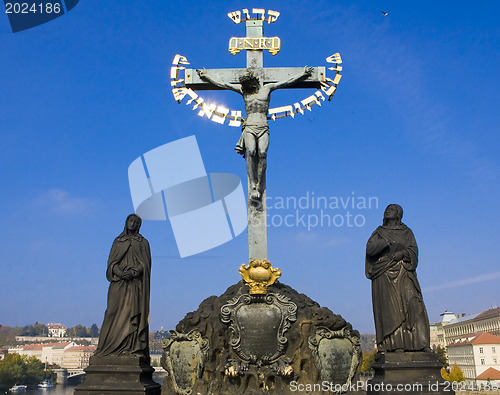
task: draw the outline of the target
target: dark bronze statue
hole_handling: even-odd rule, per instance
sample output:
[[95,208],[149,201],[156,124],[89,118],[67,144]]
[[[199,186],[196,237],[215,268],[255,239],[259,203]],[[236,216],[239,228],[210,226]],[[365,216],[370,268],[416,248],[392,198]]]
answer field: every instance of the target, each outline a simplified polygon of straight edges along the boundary
[[110,283],[108,294],[107,307],[100,335],[98,347],[95,355],[105,356],[110,355],[138,355],[149,359],[149,348],[148,344],[149,330],[148,322],[149,314],[151,258],[149,242],[139,233],[141,218],[134,213],[127,217],[124,230],[115,240],[110,251],[106,276]]
[[372,294],[373,308],[376,332],[377,347],[380,352],[389,351],[401,352],[406,351],[430,351],[429,322],[421,291],[416,274],[416,269],[418,262],[418,247],[412,231],[401,221],[403,216],[403,209],[398,204],[391,204],[385,209],[383,223],[374,231],[367,243],[365,267],[367,278],[372,279]]
[[313,67],[305,67],[303,73],[284,81],[264,84],[255,72],[251,69],[247,69],[239,78],[239,84],[233,84],[215,79],[208,74],[206,70],[197,69],[197,72],[202,80],[209,82],[220,88],[234,91],[242,95],[245,102],[246,117],[242,124],[242,135],[237,144],[235,150],[245,158],[247,162],[247,171],[252,192],[251,195],[252,199],[261,199],[261,195],[263,191],[263,181],[267,165],[267,153],[269,142],[269,129],[267,118],[271,96],[271,92],[278,89],[290,86],[301,80],[305,79],[311,75]]

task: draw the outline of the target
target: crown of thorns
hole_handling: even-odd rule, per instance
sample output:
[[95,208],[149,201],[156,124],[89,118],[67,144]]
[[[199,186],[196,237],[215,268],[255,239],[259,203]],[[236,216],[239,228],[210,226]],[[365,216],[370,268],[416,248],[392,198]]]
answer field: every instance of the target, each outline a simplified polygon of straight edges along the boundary
[[240,83],[243,84],[253,81],[258,81],[258,78],[256,74],[252,71],[245,71],[239,78]]

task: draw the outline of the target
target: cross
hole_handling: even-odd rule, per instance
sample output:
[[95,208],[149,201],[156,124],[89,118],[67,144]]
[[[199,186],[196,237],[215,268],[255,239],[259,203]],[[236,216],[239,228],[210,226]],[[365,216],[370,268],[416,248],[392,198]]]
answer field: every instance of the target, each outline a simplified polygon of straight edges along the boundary
[[[276,54],[279,50],[280,43],[279,38],[267,38],[263,37],[264,10],[253,9],[253,13],[262,11],[262,18],[251,19],[246,9],[246,38],[231,38],[229,48],[230,52],[234,54],[242,50],[246,50],[247,58],[247,68],[195,70],[191,69],[185,69],[185,86],[194,90],[214,90],[227,89],[235,91],[243,96],[247,115],[242,124],[242,135],[235,150],[247,159],[248,188],[248,217],[249,261],[258,260],[267,260],[266,190],[265,172],[266,168],[269,127],[267,122],[270,98],[270,94],[274,89],[289,88],[320,88],[325,76],[325,67],[306,68],[302,67],[268,68],[263,67],[263,49],[269,49],[271,53]],[[234,16],[227,14],[237,23]],[[270,10],[276,16],[280,14]]]

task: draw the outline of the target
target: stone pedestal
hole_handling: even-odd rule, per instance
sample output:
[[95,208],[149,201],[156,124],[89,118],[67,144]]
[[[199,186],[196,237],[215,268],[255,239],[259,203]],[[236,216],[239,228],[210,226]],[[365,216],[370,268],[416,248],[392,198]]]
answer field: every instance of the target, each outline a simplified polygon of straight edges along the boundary
[[405,394],[412,395],[436,395],[443,394],[452,395],[455,393],[449,389],[445,391],[444,382],[441,376],[440,371],[442,366],[438,359],[437,353],[429,352],[406,352],[398,353],[394,352],[380,353],[376,354],[374,366],[375,375],[367,384],[367,395]]
[[[298,393],[331,394],[330,386],[341,386],[356,382],[361,361],[360,336],[343,318],[284,284],[277,282],[269,286],[266,294],[251,294],[248,286],[241,282],[232,286],[221,296],[211,296],[202,302],[198,310],[190,313],[179,323],[169,339],[164,342],[162,365],[168,373],[163,382],[162,395],[184,395],[188,394],[219,395],[293,395]],[[318,389],[319,383],[327,383]]]
[[136,395],[159,395],[161,392],[161,385],[152,380],[152,374],[154,370],[150,365],[149,361],[142,357],[136,356],[92,356],[90,359],[90,365],[85,369],[86,375],[85,382],[75,389],[75,395],[95,395],[99,394],[114,395],[121,395],[125,394]]

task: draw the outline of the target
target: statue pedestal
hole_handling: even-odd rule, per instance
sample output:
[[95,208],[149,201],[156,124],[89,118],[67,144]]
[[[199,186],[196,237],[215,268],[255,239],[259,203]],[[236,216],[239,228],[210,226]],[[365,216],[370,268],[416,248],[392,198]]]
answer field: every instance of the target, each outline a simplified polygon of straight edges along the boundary
[[361,360],[359,333],[345,320],[287,285],[277,282],[269,286],[267,294],[251,294],[248,286],[240,282],[230,287],[221,297],[211,296],[202,302],[198,310],[187,314],[163,345],[164,349],[162,365],[168,373],[163,382],[162,395],[202,394],[207,395],[272,395],[293,395],[299,392],[310,393],[333,393],[329,387],[316,388],[323,382],[339,387],[356,381]]
[[375,375],[367,384],[367,395],[405,394],[414,395],[434,395],[445,394],[452,395],[456,393],[449,388],[445,390],[444,381],[441,376],[440,371],[442,366],[438,359],[437,354],[430,352],[405,352],[399,353],[393,352],[379,353],[376,354],[374,366]]
[[78,386],[75,390],[75,395],[95,395],[99,394],[114,395],[122,394],[139,395],[159,395],[161,392],[161,385],[152,380],[153,369],[144,357],[134,356],[92,356],[90,359],[90,364],[85,370],[86,374],[86,378],[84,383]]

